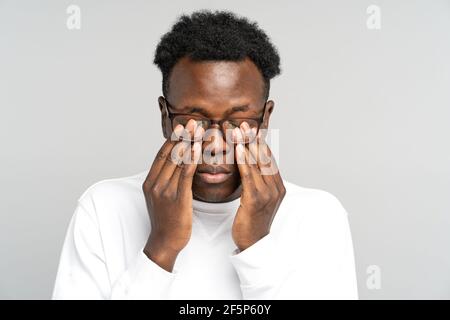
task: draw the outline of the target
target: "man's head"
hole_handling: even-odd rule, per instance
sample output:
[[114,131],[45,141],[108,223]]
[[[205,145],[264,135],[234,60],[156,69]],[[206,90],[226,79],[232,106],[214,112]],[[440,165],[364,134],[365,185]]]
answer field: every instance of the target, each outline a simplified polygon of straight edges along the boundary
[[[227,12],[219,12],[199,11],[190,16],[182,15],[170,31],[163,36],[156,50],[154,62],[161,70],[163,77],[163,96],[158,99],[162,117],[162,124],[164,136],[169,138],[173,128],[172,118],[177,114],[189,114],[197,118],[207,118],[212,120],[235,119],[252,119],[258,121],[259,128],[268,128],[269,119],[274,107],[274,102],[268,100],[271,79],[280,73],[280,61],[277,51],[265,33],[256,24]],[[222,202],[231,200],[240,195],[240,178],[237,164],[227,164],[223,161],[211,163],[202,162],[197,168],[193,183],[193,194],[196,199],[211,202]],[[224,160],[227,154],[233,151],[233,145],[226,142],[218,125],[211,125],[212,134],[203,144],[203,150],[207,149],[209,154],[223,156],[216,158]],[[207,174],[221,171],[225,174]]]

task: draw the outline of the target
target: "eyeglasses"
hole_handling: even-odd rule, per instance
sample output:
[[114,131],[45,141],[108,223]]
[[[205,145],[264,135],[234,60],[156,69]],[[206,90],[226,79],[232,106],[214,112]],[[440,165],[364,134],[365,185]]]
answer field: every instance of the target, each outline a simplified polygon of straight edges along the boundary
[[[262,117],[256,119],[254,118],[234,118],[230,119],[214,120],[207,118],[201,116],[183,113],[173,113],[169,111],[168,107],[173,108],[165,97],[164,109],[165,108],[172,125],[172,133],[176,126],[180,124],[185,127],[190,119],[196,121],[198,127],[201,126],[206,131],[213,125],[217,124],[220,128],[224,137],[227,137],[227,141],[234,143],[242,142],[246,144],[253,142],[258,134],[260,126],[263,123],[265,114],[266,102],[264,105]],[[250,126],[248,132],[242,137],[238,137],[232,134],[232,131],[236,128],[240,128],[241,124],[245,122]],[[188,136],[183,135],[183,140],[192,142],[201,140],[202,138]]]

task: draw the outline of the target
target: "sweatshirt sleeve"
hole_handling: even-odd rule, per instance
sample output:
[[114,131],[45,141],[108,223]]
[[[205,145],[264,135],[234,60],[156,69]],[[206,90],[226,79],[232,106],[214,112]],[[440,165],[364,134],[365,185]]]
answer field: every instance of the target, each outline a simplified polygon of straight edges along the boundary
[[95,206],[88,201],[80,201],[71,220],[62,250],[52,298],[57,299],[164,299],[176,274],[168,272],[160,267],[152,261],[140,250],[131,261],[118,279],[111,280],[109,274],[102,243],[101,234],[95,214]]
[[[346,212],[338,200],[334,198],[331,206],[326,206],[326,213],[322,216],[312,214],[310,218],[302,220],[296,236],[289,243],[274,236],[270,233],[245,250],[239,253],[237,249],[230,256],[231,262],[240,280],[241,291],[244,299],[358,299],[356,276],[352,240]],[[291,208],[294,212],[296,208]]]
[[284,268],[282,263],[277,263],[274,261],[278,255],[275,240],[270,233],[245,250],[240,253],[237,248],[230,257],[232,264],[236,271],[240,281],[240,285],[242,293],[244,299],[257,300],[268,300],[276,298],[279,285],[287,272]]

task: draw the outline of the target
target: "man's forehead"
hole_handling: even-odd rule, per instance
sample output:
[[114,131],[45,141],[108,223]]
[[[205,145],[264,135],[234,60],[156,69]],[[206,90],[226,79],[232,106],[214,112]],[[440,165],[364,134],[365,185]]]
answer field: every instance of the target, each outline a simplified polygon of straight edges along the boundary
[[264,93],[264,82],[261,73],[254,63],[249,58],[239,61],[193,61],[188,58],[183,58],[173,67],[169,81],[170,95],[175,101],[183,97],[195,95],[205,98],[212,97],[219,95],[226,97],[249,96],[261,97]]

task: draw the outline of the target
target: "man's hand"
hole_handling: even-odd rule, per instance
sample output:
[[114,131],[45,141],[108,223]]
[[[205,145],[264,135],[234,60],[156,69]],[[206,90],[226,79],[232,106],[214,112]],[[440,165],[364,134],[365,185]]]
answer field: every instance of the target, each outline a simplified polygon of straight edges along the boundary
[[[239,250],[242,251],[249,247],[268,234],[273,220],[286,192],[283,182],[274,159],[270,150],[260,134],[247,148],[244,144],[238,143],[235,148],[235,157],[237,161],[242,183],[242,190],[240,206],[235,217],[232,229],[232,237]],[[247,123],[244,122],[240,128],[235,128],[233,134],[236,135],[238,141],[243,141],[243,136],[251,136],[252,133]]]
[[[170,137],[160,149],[155,159],[148,175],[143,185],[143,189],[151,223],[151,232],[143,252],[153,261],[166,270],[171,272],[178,254],[187,244],[190,238],[192,229],[192,181],[201,153],[201,142],[195,142],[192,146],[190,141],[173,141]],[[203,129],[197,126],[195,121],[190,120],[184,129],[180,124],[174,129],[174,133],[177,138],[183,134],[196,135],[201,135]]]

